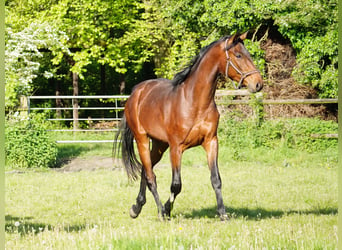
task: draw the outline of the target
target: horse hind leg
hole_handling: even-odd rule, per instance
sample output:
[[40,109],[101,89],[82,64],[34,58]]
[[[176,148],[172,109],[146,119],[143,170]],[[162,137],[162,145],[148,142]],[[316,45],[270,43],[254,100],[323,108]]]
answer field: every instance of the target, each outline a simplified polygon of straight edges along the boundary
[[[137,218],[140,213],[142,209],[142,208],[146,202],[146,193],[147,179],[146,174],[144,169],[143,167],[141,175],[140,190],[136,200],[136,204],[132,205],[131,209],[130,210],[130,216],[133,218]],[[150,156],[152,167],[152,168],[159,162],[162,157],[163,153],[165,152],[168,147],[168,144],[157,140],[152,139],[152,148],[150,152]]]
[[130,215],[133,219],[138,217],[142,209],[142,208],[146,202],[146,180],[145,173],[144,169],[142,169],[140,186],[140,190],[138,195],[136,199],[136,204],[133,204],[130,210]]

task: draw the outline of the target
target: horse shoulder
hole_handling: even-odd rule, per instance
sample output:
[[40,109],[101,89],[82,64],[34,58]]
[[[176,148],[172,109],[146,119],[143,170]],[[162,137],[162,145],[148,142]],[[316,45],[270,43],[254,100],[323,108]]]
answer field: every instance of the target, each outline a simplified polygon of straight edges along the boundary
[[216,107],[216,105],[211,105],[201,116],[199,120],[198,118],[198,125],[201,134],[205,137],[210,134],[215,133],[216,133],[220,115]]
[[182,144],[183,144],[183,150],[187,149],[188,148],[200,145],[208,138],[210,138],[216,135],[217,133],[217,129],[219,118],[219,113],[216,107],[214,106],[210,108],[209,108],[202,113],[201,113],[197,116],[185,137]]

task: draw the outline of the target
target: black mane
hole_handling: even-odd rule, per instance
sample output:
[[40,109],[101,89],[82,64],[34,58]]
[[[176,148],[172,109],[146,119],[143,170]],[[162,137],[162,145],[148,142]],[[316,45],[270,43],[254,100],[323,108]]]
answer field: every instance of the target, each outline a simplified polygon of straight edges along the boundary
[[196,56],[190,61],[189,66],[184,69],[176,74],[172,80],[172,85],[175,86],[181,85],[187,78],[192,70],[193,69],[195,69],[206,53],[216,44],[223,41],[224,40],[228,39],[230,36],[225,36],[218,40],[213,42],[210,44],[202,48],[197,56]]

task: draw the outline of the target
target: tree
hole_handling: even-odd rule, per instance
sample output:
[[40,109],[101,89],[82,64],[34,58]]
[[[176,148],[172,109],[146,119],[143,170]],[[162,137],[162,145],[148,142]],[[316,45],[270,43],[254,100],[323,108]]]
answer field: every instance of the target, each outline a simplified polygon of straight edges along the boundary
[[[47,23],[30,23],[28,27],[19,32],[14,32],[9,26],[6,30],[5,62],[5,78],[6,82],[5,89],[5,105],[7,110],[12,109],[18,105],[18,97],[21,95],[28,95],[31,91],[31,85],[33,81],[37,76],[40,65],[39,59],[43,57],[42,53],[38,49],[42,47],[47,48],[53,48],[55,52],[59,51],[63,51],[63,53],[68,53],[68,50],[63,43],[67,40],[67,36],[63,33],[53,28]],[[53,77],[52,68],[51,71],[45,71],[43,75],[47,78]]]
[[[81,0],[77,1],[71,0],[49,1],[32,0],[29,4],[24,5],[18,0],[10,0],[6,2],[6,6],[9,13],[6,24],[14,29],[18,32],[22,30],[22,21],[29,23],[33,21],[48,23],[55,28],[64,32],[68,35],[69,40],[65,43],[71,52],[68,56],[72,63],[71,71],[79,74],[82,80],[83,74],[87,71],[87,66],[95,62],[104,65],[108,65],[120,74],[124,74],[129,70],[136,72],[140,70],[145,62],[150,60],[151,55],[153,54],[149,40],[143,40],[148,37],[141,33],[136,33],[135,29],[140,21],[148,19],[144,10],[144,4],[133,0],[114,1],[110,0]],[[60,62],[65,55],[58,53],[58,57],[55,58],[54,63]],[[49,49],[56,53],[54,47]]]
[[338,58],[338,43],[337,0],[308,1],[300,0],[302,1],[290,1],[287,6],[283,11],[278,13],[275,20],[279,27],[280,32],[290,39],[297,53],[297,62],[298,64],[293,73],[298,82],[309,85],[319,90],[320,97],[333,98],[337,97],[338,84],[337,80]]
[[[105,0],[31,0],[24,4],[19,0],[7,0],[6,7],[8,14],[5,22],[14,34],[24,30],[23,23],[45,23],[57,30],[64,33],[70,39],[63,43],[72,53],[67,53],[63,50],[54,47],[48,48],[53,52],[53,64],[71,61],[70,70],[75,73],[79,74],[81,81],[88,72],[90,65],[104,65],[109,67],[119,74],[118,78],[124,82],[134,74],[139,75],[148,62],[153,69],[158,77],[172,78],[175,73],[183,68],[190,59],[197,54],[200,48],[225,35],[263,27],[274,26],[284,37],[290,41],[297,54],[297,66],[293,73],[298,82],[311,85],[317,89],[322,97],[337,97],[337,0],[297,0],[279,1],[267,0],[263,1],[255,0],[181,0],[177,1],[163,0],[145,0],[141,1],[125,0],[121,1]],[[246,42],[246,47],[251,53],[259,68],[263,69],[265,61],[256,36],[253,43]]]

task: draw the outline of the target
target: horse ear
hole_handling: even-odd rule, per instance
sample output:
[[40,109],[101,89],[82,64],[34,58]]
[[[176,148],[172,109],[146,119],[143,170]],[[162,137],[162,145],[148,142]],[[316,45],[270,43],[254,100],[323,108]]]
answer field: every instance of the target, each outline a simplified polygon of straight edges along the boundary
[[242,41],[246,39],[248,34],[248,31],[242,34],[238,33],[237,33],[231,36],[228,41],[227,44],[228,46],[239,42],[240,41]]
[[239,38],[240,35],[238,33],[233,35],[229,38],[229,39],[227,43],[228,46],[233,44],[236,43]]
[[247,38],[249,31],[244,32],[243,34],[239,35],[239,39],[243,41],[244,40]]

